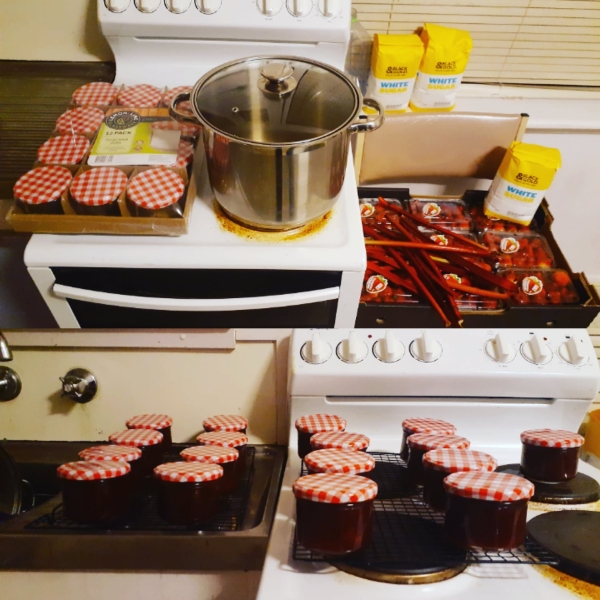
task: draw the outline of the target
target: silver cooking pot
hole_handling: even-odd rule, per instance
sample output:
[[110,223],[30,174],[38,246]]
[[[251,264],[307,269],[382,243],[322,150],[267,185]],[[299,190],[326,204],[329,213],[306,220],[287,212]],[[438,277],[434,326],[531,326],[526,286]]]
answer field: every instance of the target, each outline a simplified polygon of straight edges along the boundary
[[[384,119],[382,110],[375,100],[365,99],[364,104],[374,109],[377,114],[359,119],[363,102],[359,89],[347,76],[333,67],[310,60],[292,57],[254,57],[230,62],[211,71],[199,80],[190,93],[182,93],[174,97],[170,109],[171,116],[179,121],[201,123],[210,183],[219,204],[232,218],[254,228],[280,230],[294,228],[319,218],[330,210],[335,203],[344,182],[351,134],[372,131],[380,127]],[[184,115],[177,111],[177,103],[190,99],[194,117]]]

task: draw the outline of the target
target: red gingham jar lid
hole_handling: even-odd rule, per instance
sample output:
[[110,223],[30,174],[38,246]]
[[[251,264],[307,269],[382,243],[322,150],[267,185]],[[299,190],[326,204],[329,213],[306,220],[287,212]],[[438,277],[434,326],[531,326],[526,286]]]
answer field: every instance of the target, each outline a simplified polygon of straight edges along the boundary
[[236,432],[214,431],[212,432],[207,432],[199,434],[196,439],[201,445],[212,445],[228,447],[232,448],[245,445],[248,443],[248,437],[242,433]]
[[72,94],[72,103],[82,106],[101,106],[111,104],[114,100],[118,92],[118,88],[110,83],[104,82],[92,82],[80,87]]
[[184,180],[176,173],[165,168],[154,168],[141,172],[131,179],[127,187],[127,196],[133,203],[142,208],[153,210],[161,209],[169,206],[178,201],[181,197],[185,188]]
[[121,461],[112,462],[102,461],[78,461],[64,464],[58,467],[57,472],[58,477],[69,480],[86,481],[110,479],[122,476],[128,474],[131,469],[129,463]]
[[585,440],[582,436],[576,433],[564,430],[540,429],[535,430],[529,430],[522,432],[520,438],[522,443],[531,445],[555,448],[576,448],[582,446]]
[[130,429],[143,429],[154,430],[163,429],[172,426],[173,420],[171,417],[165,414],[141,414],[143,415],[138,415],[131,418],[126,421],[126,426]]
[[156,445],[163,441],[163,434],[157,431],[146,429],[127,429],[127,430],[110,435],[109,440],[115,444],[128,446],[141,447]]
[[197,137],[200,131],[201,126],[187,123],[181,123],[172,119],[168,120],[164,119],[162,120],[151,123],[151,128],[157,130],[172,130],[181,131],[181,135],[185,137],[189,137],[193,138]]
[[140,84],[127,87],[120,92],[117,97],[117,102],[120,106],[131,107],[157,107],[161,100],[162,96],[161,90],[157,87],[145,84]]
[[186,168],[191,162],[193,158],[194,149],[193,145],[189,142],[183,139],[179,141],[178,150],[175,166],[182,168]]
[[453,435],[456,431],[456,427],[450,423],[439,419],[423,418],[411,418],[403,420],[402,424],[403,430],[408,433],[434,433],[446,435]]
[[212,445],[204,445],[202,446],[195,446],[185,449],[180,452],[180,456],[186,461],[195,462],[222,464],[236,461],[239,457],[239,452],[234,448]]
[[218,415],[207,418],[203,422],[203,426],[206,431],[220,431],[233,432],[240,431],[247,428],[248,424],[248,420],[242,416],[234,415]]
[[407,437],[407,443],[410,448],[429,451],[438,448],[448,448],[465,449],[470,446],[470,441],[463,437],[451,435],[444,435],[425,433],[417,433]]
[[154,476],[164,481],[180,483],[185,483],[189,482],[196,483],[217,480],[223,476],[223,468],[218,465],[195,462],[175,462],[171,463],[165,463],[154,468]]
[[56,123],[56,129],[62,135],[90,134],[95,132],[100,128],[105,116],[102,110],[92,107],[79,107],[67,111],[60,116]]
[[90,142],[87,138],[77,135],[63,135],[48,139],[37,151],[37,160],[42,163],[69,164],[76,164],[80,163],[90,147]]
[[72,179],[72,175],[68,169],[58,166],[46,166],[33,169],[24,174],[15,184],[13,189],[14,197],[18,200],[27,204],[43,204],[58,199],[68,186]]
[[498,465],[497,459],[488,454],[483,452],[465,449],[449,448],[439,448],[426,452],[423,457],[423,465],[427,468],[448,473],[468,471],[494,471]]
[[[175,95],[186,92],[191,92],[192,88],[189,86],[178,86],[168,90],[163,94],[162,101],[164,105],[169,107]],[[183,101],[178,103],[177,110],[182,113],[189,116],[193,116],[193,112],[192,110],[190,101]]]
[[309,453],[304,457],[304,461],[307,467],[312,471],[316,471],[322,473],[335,473],[358,474],[372,471],[375,467],[375,459],[370,455],[366,453],[353,450],[331,449],[321,449]]
[[102,445],[83,449],[78,456],[84,460],[93,461],[120,461],[131,462],[141,458],[142,454],[139,448],[115,445]]
[[378,488],[377,484],[368,478],[355,475],[322,473],[305,475],[296,480],[293,485],[293,492],[295,497],[315,502],[339,504],[357,503],[372,500],[377,496]]
[[88,206],[102,206],[115,201],[125,188],[127,181],[127,177],[123,171],[113,167],[99,167],[85,171],[76,177],[73,181],[70,188],[70,194],[73,199],[80,204]]
[[302,433],[310,433],[331,432],[344,431],[347,425],[346,420],[336,415],[322,414],[314,414],[301,417],[295,421],[295,428]]
[[362,450],[367,448],[370,442],[369,438],[363,434],[346,432],[322,432],[312,436],[310,440],[311,447],[315,449],[321,449],[332,448],[354,450]]
[[454,473],[444,479],[444,489],[450,494],[468,498],[491,501],[502,502],[530,499],[534,492],[534,484],[522,477],[509,474],[477,471],[466,472]]

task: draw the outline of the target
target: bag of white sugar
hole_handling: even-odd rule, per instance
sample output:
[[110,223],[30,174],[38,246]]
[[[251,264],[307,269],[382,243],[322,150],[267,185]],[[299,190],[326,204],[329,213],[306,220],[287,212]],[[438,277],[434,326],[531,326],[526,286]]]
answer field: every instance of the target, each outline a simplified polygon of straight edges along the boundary
[[484,211],[487,217],[500,218],[524,225],[529,225],[546,192],[550,187],[556,172],[561,167],[561,156],[559,150],[538,145],[520,142],[513,142],[507,151],[484,201]]

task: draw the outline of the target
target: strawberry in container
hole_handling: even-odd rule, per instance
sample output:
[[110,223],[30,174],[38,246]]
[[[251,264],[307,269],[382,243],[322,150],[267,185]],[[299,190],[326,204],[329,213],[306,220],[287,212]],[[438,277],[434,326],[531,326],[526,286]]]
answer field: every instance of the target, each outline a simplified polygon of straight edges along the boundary
[[445,273],[443,278],[451,284],[455,283],[466,288],[478,288],[479,293],[477,294],[466,291],[462,289],[455,289],[455,300],[458,307],[461,312],[470,311],[492,311],[504,309],[504,305],[502,299],[491,297],[486,297],[481,295],[481,291],[489,291],[493,293],[497,293],[498,289],[492,286],[484,285],[474,281],[472,277],[466,274],[449,273]]
[[366,270],[360,301],[368,303],[415,304],[419,303],[416,287],[409,277],[405,274],[384,264],[374,260],[368,260],[367,271]]
[[555,266],[554,257],[545,238],[537,233],[508,233],[486,232],[481,237],[482,242],[489,247],[491,251],[496,253],[497,257],[496,266],[502,268],[550,268]]
[[499,275],[518,285],[518,290],[511,294],[511,302],[520,305],[553,305],[576,304],[580,302],[579,297],[570,276],[566,271],[559,269],[534,270],[526,269],[499,270]]
[[534,219],[529,225],[524,225],[508,221],[498,218],[486,216],[481,205],[477,204],[470,207],[470,215],[472,219],[474,229],[479,232],[484,232],[489,231],[515,233],[518,232],[528,232],[536,228],[536,223]]
[[409,205],[412,214],[425,219],[431,223],[449,229],[459,231],[470,231],[472,224],[471,218],[468,212],[467,206],[464,201],[460,200],[425,199],[411,198]]
[[[361,198],[359,201],[359,205],[362,221],[364,224],[371,225],[375,224],[383,226],[391,230],[393,227],[386,213],[388,209],[381,204],[378,198]],[[385,201],[391,204],[395,204],[402,207],[402,203],[395,199],[386,198]]]

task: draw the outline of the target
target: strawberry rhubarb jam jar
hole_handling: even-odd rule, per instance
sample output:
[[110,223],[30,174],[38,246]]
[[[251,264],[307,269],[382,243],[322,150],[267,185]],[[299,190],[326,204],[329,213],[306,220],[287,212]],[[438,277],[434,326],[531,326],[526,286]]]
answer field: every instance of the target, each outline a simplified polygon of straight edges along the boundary
[[344,432],[326,432],[313,435],[310,440],[310,445],[313,450],[328,449],[333,449],[361,451],[366,452],[370,442],[368,437],[360,433]]
[[457,432],[455,426],[443,420],[428,418],[409,418],[402,421],[403,437],[400,452],[400,457],[406,462],[408,458],[408,449],[407,440],[409,436],[418,433],[433,433],[443,435],[453,435]]
[[242,476],[246,467],[246,462],[248,438],[245,434],[238,432],[215,431],[203,433],[197,436],[196,440],[200,445],[217,446],[228,448],[233,448],[238,451],[239,456],[236,462],[237,472],[238,477]]
[[135,447],[106,444],[83,449],[78,456],[85,461],[93,461],[110,463],[113,462],[128,462],[131,468],[130,477],[133,486],[142,478],[143,467],[141,459],[142,453],[140,449]]
[[410,436],[407,441],[409,449],[409,455],[407,467],[410,478],[413,483],[419,485],[423,484],[424,475],[423,456],[428,452],[437,448],[454,449],[468,449],[470,445],[470,441],[463,437],[452,435],[444,435],[425,433],[418,433]]
[[208,418],[203,421],[203,427],[206,432],[213,431],[240,432],[246,435],[248,424],[248,420],[242,416],[236,415],[217,415]]
[[371,472],[375,467],[375,459],[367,453],[354,450],[332,449],[322,449],[311,452],[305,456],[304,461],[306,467],[309,473],[340,473],[356,475]]
[[114,444],[119,445],[138,448],[142,454],[141,459],[140,457],[142,478],[152,474],[153,469],[162,462],[165,449],[163,443],[163,435],[157,431],[146,429],[127,429],[127,430],[115,433],[109,436],[109,440]]
[[345,430],[347,424],[346,420],[336,415],[322,414],[314,414],[301,417],[295,421],[295,425],[298,435],[298,454],[300,458],[304,458],[312,449],[310,442],[311,437],[315,434],[323,432],[340,432]]
[[133,417],[126,421],[126,426],[128,429],[149,430],[157,431],[161,433],[163,437],[162,443],[166,451],[172,446],[172,439],[171,428],[173,420],[170,416],[163,414],[141,414]]
[[296,534],[299,543],[308,550],[327,555],[345,555],[356,551],[368,543],[370,539],[372,525],[373,503],[378,491],[377,484],[368,478],[354,475],[319,473],[304,476],[297,479],[293,485],[293,492],[296,499]]
[[204,464],[216,464],[223,468],[223,475],[221,483],[221,489],[222,493],[227,494],[233,493],[236,489],[239,478],[237,464],[239,453],[235,448],[231,448],[211,445],[195,446],[187,448],[180,452],[180,456],[186,461],[191,462],[196,462]]

